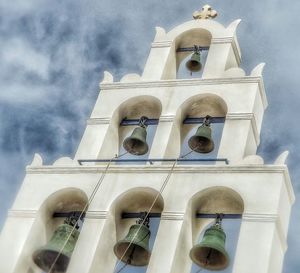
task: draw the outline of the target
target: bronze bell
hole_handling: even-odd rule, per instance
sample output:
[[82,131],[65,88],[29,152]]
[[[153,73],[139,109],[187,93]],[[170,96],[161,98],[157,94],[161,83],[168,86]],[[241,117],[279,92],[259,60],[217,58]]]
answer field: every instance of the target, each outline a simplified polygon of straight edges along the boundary
[[203,123],[197,130],[196,134],[191,137],[188,142],[189,147],[194,151],[200,153],[208,153],[214,150],[214,143],[211,136],[212,132],[211,128],[210,127],[210,116],[206,116]]
[[229,256],[225,248],[225,244],[226,236],[221,226],[221,221],[217,219],[217,222],[212,226],[205,231],[202,241],[198,244],[193,247],[190,252],[190,257],[194,263],[201,267],[205,269],[216,271],[225,269],[229,263]]
[[52,237],[48,243],[44,246],[38,249],[34,252],[32,256],[34,261],[37,266],[41,268],[45,272],[49,272],[51,268],[51,272],[65,272],[69,263],[70,259],[76,243],[79,236],[79,231],[72,225],[65,220],[65,223],[59,226],[55,231]]
[[143,217],[136,222],[138,223],[131,226],[128,233],[124,239],[117,242],[114,247],[114,252],[117,258],[130,265],[137,266],[144,266],[148,264],[150,259],[151,253],[149,249],[149,240],[151,232],[149,228],[149,217],[143,223]]
[[195,46],[194,52],[191,57],[189,61],[186,64],[187,69],[192,72],[197,72],[201,70],[202,66],[201,62],[200,61],[201,56],[200,53],[199,47]]
[[126,151],[134,155],[143,155],[147,153],[149,148],[148,149],[148,145],[146,141],[147,133],[145,122],[147,121],[147,117],[141,117],[140,121],[139,122],[139,127],[135,128],[133,132],[130,137],[126,138],[123,143],[123,146]]

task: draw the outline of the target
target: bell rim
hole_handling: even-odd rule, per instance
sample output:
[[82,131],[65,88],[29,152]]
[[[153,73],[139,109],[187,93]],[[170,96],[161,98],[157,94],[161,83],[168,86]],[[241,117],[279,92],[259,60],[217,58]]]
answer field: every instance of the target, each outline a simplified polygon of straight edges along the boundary
[[205,244],[206,243],[201,243],[193,246],[189,253],[189,255],[192,261],[200,267],[206,269],[213,271],[218,271],[223,270],[229,266],[230,261],[230,257],[225,248],[221,247],[215,247],[214,249],[220,252],[225,258],[225,262],[223,266],[221,267],[215,268],[209,265],[209,264],[206,266],[205,267],[195,259],[194,260],[195,256],[193,254],[194,250],[200,247],[207,247],[211,248],[211,245]]
[[146,148],[142,149],[142,152],[136,153],[131,153],[128,149],[127,150],[125,146],[127,142],[131,141],[133,139],[140,141],[140,139],[129,137],[127,137],[123,142],[123,148],[128,152],[131,154],[136,155],[143,155],[147,153],[149,149],[149,147],[147,143],[148,142],[143,142],[145,143],[145,147]]
[[[42,267],[42,265],[45,265],[40,263],[42,262],[39,258],[38,260],[39,253],[48,251],[54,253],[59,254],[59,260],[61,256],[62,257],[67,260],[66,268],[67,268],[70,261],[70,257],[63,253],[58,253],[57,250],[50,249],[45,247],[43,247],[38,249],[32,254],[32,258],[34,262],[38,267],[44,271],[48,272],[50,269],[50,267]],[[64,272],[67,270],[65,269],[61,270],[63,271],[59,271],[56,269],[54,269],[58,272]]]
[[213,141],[211,138],[209,141],[209,146],[208,144],[209,149],[203,150],[199,149],[201,148],[199,146],[197,150],[196,147],[197,149],[197,145],[195,148],[194,145],[192,143],[194,139],[199,138],[199,136],[195,135],[191,137],[188,141],[188,146],[194,151],[198,153],[209,153],[213,151],[215,146]]
[[195,68],[197,69],[192,69],[192,66],[188,65],[193,61],[191,60],[189,60],[185,65],[188,70],[192,72],[198,72],[202,69],[202,65],[200,62],[198,67]]
[[[151,258],[151,253],[150,251],[146,251],[141,245],[137,244],[135,244],[144,250],[146,254],[146,258],[144,263],[130,263],[130,265],[135,266],[145,266],[149,264],[150,256]],[[129,242],[124,240],[119,240],[115,245],[113,249],[116,256],[116,257],[124,263],[127,263],[123,259],[121,260],[122,257],[118,254],[117,249],[120,245],[126,243],[124,244],[129,244]],[[125,258],[125,254],[124,257],[122,258]]]

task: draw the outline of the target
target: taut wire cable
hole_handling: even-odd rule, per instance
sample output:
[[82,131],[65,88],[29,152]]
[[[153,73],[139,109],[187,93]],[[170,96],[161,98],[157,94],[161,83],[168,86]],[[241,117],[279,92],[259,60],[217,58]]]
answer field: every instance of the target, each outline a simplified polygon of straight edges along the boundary
[[199,145],[186,154],[180,157],[175,160],[166,177],[160,189],[160,190],[155,197],[151,205],[139,227],[129,244],[125,250],[123,254],[116,264],[114,268],[114,273],[118,273],[122,271],[126,266],[129,263],[125,263],[125,266],[122,267],[121,270],[116,271],[116,269],[121,262],[124,257],[135,239],[141,228],[144,223],[149,215],[155,204],[157,200],[162,193],[166,186],[170,178],[175,166],[177,163],[178,159],[183,158],[184,158],[196,150],[199,146]]
[[51,266],[47,272],[48,273],[53,273],[53,270],[55,265],[58,260],[59,257],[66,245],[74,231],[79,221],[85,212],[86,210],[93,200],[99,188],[100,187],[107,172],[113,159],[119,158],[123,156],[129,152],[126,152],[122,154],[118,156],[118,155],[110,159],[110,160],[106,166],[105,170],[102,173],[94,188],[83,209],[82,209],[78,218],[72,229],[72,230],[66,239],[63,245],[59,251]]

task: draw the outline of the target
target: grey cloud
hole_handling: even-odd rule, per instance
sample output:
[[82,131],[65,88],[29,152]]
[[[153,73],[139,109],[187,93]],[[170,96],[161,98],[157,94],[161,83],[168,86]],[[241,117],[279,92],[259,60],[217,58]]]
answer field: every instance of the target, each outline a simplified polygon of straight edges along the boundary
[[[167,31],[179,24],[190,19],[193,11],[200,8],[201,3],[189,0],[185,1],[158,0],[148,1],[110,1],[106,0],[74,1],[29,1],[18,0],[14,1],[0,1],[0,165],[0,194],[4,204],[0,209],[1,222],[15,195],[24,175],[24,167],[31,161],[34,151],[42,154],[46,163],[50,164],[60,156],[72,156],[80,140],[85,124],[98,94],[98,84],[105,70],[111,71],[117,81],[126,73],[141,73],[155,33],[155,26],[164,27]],[[255,0],[250,2],[233,0],[221,1],[211,0],[207,2],[220,12],[217,20],[227,25],[238,17],[243,19],[238,31],[238,35],[242,52],[242,67],[249,73],[259,62],[267,62],[264,77],[269,106],[265,114],[259,153],[271,164],[281,152],[288,149],[292,152],[288,161],[297,197],[300,190],[298,163],[300,151],[298,147],[300,130],[298,125],[299,107],[299,66],[300,60],[297,46],[300,38],[297,34],[300,20],[296,12],[299,8],[300,4],[295,0],[286,5],[279,1],[270,0],[262,1]],[[294,254],[299,252],[299,239],[297,233],[299,226],[299,203],[296,203],[293,212],[292,225],[289,236],[290,245],[286,258],[284,272],[296,272],[299,267],[298,259]]]

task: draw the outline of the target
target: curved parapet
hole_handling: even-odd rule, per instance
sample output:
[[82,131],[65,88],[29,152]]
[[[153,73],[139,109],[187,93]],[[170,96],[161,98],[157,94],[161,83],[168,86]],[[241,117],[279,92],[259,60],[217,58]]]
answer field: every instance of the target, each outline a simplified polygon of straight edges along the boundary
[[254,76],[258,77],[261,77],[263,72],[264,66],[265,68],[265,63],[261,63],[255,67],[252,71],[250,75],[251,76],[256,77]]
[[286,163],[287,158],[289,154],[289,151],[284,151],[284,152],[280,154],[277,158],[274,163],[276,165],[285,165]]
[[110,72],[106,71],[104,71],[103,81],[102,79],[101,84],[104,83],[113,83],[114,81],[113,76]]
[[43,165],[43,160],[40,154],[36,153],[35,153],[32,161],[30,165],[32,167],[38,167]]
[[165,29],[161,27],[158,27],[158,26],[154,29],[156,30],[156,34],[154,40],[154,41],[159,40],[164,37],[165,37],[166,33]]
[[132,82],[136,82],[141,81],[141,76],[139,74],[133,73],[129,73],[131,74],[127,74],[122,77],[120,81],[121,82],[125,83]]
[[233,36],[235,35],[237,28],[239,25],[241,21],[241,19],[238,19],[236,20],[229,24],[230,25],[226,28],[226,32],[229,34],[227,35]]
[[264,161],[262,157],[257,155],[251,155],[247,156],[240,161],[235,164],[239,165],[263,165],[264,163]]
[[63,166],[78,165],[76,162],[78,162],[73,160],[69,157],[62,157],[58,159],[53,163],[53,166]]

